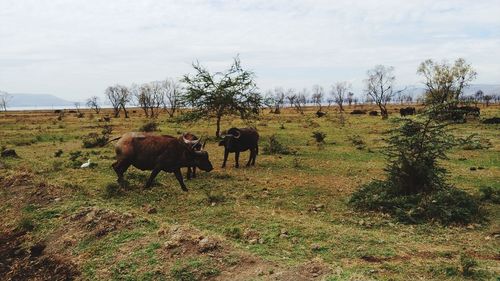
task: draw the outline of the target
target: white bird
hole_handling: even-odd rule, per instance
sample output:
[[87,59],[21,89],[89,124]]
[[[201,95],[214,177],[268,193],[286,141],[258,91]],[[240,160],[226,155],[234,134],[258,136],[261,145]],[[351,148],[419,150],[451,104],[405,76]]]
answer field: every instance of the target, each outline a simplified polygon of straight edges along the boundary
[[89,160],[85,163],[81,165],[81,168],[88,168],[90,165],[90,159],[87,159]]

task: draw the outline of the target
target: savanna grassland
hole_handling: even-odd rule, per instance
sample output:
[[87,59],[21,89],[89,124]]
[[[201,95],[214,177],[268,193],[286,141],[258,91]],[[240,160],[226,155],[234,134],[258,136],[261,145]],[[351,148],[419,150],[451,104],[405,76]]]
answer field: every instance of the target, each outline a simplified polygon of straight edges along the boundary
[[[0,113],[0,146],[15,149],[20,158],[0,158],[0,231],[0,273],[7,277],[22,279],[36,274],[61,280],[73,278],[87,280],[384,280],[460,280],[464,278],[498,280],[500,273],[500,206],[489,201],[482,202],[489,221],[463,226],[442,226],[432,223],[407,226],[381,214],[355,212],[348,204],[349,197],[361,184],[384,177],[385,158],[382,152],[387,130],[395,126],[396,108],[392,107],[390,120],[382,120],[379,116],[339,114],[332,110],[324,118],[316,118],[312,108],[301,115],[287,108],[279,115],[266,113],[253,123],[260,133],[260,153],[255,167],[234,169],[234,155],[230,156],[227,168],[221,169],[223,150],[214,138],[214,124],[207,121],[195,123],[176,123],[161,115],[158,121],[161,134],[179,135],[187,130],[201,136],[211,136],[205,147],[215,168],[211,173],[199,172],[197,178],[186,182],[189,192],[182,192],[173,174],[161,173],[151,189],[142,189],[149,173],[131,167],[125,176],[129,184],[123,188],[115,187],[116,176],[111,167],[114,157],[113,144],[95,148],[82,148],[82,137],[92,132],[100,133],[105,122],[97,121],[108,112],[97,115],[86,111],[83,119],[68,113],[58,121],[59,115],[51,111],[15,112]],[[453,134],[460,136],[478,134],[482,141],[491,143],[490,148],[476,149],[460,147],[451,151],[448,160],[441,163],[449,170],[449,182],[477,197],[481,187],[500,188],[500,125],[486,125],[475,119],[463,124],[453,125]],[[147,121],[138,109],[128,119],[111,117],[112,137],[138,129]],[[291,150],[289,154],[266,155],[264,149],[273,133],[279,142]],[[500,116],[500,106],[482,108],[482,118]],[[318,146],[312,136],[314,130],[326,133],[325,143]],[[222,127],[245,126],[239,119],[225,118]],[[91,168],[80,170],[79,165],[91,158]],[[240,164],[249,159],[246,151],[240,158]],[[468,272],[468,262],[476,265]]]

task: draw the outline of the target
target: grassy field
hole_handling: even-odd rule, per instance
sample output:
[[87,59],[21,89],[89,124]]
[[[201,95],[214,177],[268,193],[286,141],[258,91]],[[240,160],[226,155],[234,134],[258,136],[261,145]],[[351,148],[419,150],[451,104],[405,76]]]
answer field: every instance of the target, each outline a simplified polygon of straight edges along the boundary
[[[186,182],[189,192],[183,193],[173,175],[161,173],[152,189],[141,189],[149,173],[131,167],[125,176],[130,185],[122,190],[112,187],[117,177],[110,166],[114,159],[113,145],[90,149],[82,148],[82,136],[101,131],[100,115],[86,113],[83,119],[67,113],[60,121],[52,111],[0,113],[0,146],[15,149],[20,158],[0,158],[0,229],[2,233],[0,272],[8,272],[7,264],[15,271],[8,274],[27,274],[40,266],[42,275],[55,268],[59,275],[88,280],[369,280],[458,280],[465,278],[500,280],[500,206],[486,201],[483,208],[488,212],[488,222],[464,226],[443,227],[435,224],[404,225],[385,215],[354,212],[347,204],[351,194],[361,184],[384,177],[385,160],[381,150],[384,145],[385,131],[394,126],[396,108],[391,108],[392,115],[389,120],[371,116],[340,115],[332,111],[325,118],[316,118],[312,108],[303,115],[287,110],[279,115],[266,114],[252,124],[258,128],[260,136],[260,153],[255,167],[235,169],[232,154],[227,168],[221,169],[223,150],[212,137],[205,147],[215,168],[211,173],[199,173],[198,178]],[[454,149],[443,164],[449,171],[450,182],[476,196],[481,186],[500,188],[500,127],[471,120],[465,124],[453,125],[454,134],[464,136],[475,133],[492,144],[489,149]],[[164,115],[159,119],[161,134],[177,135],[187,130],[198,135],[213,136],[215,124],[204,121],[194,124],[170,123]],[[129,119],[112,118],[113,136],[138,129],[146,121],[137,109]],[[272,134],[295,153],[288,155],[264,155],[264,148]],[[311,136],[313,131],[321,131],[327,134],[325,145],[317,146]],[[482,109],[482,118],[500,116],[500,106]],[[223,121],[223,128],[245,125],[239,120],[228,118]],[[89,169],[73,168],[90,158],[96,165]],[[467,261],[478,263],[467,277]],[[246,163],[248,152],[240,156],[240,163]],[[22,273],[22,267],[31,263],[28,270]],[[10,254],[18,258],[6,262]]]

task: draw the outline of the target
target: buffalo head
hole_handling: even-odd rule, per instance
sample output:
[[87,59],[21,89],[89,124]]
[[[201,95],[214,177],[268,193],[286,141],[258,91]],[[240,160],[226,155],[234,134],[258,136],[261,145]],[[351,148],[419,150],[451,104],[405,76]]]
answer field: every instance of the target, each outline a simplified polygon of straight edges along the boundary
[[219,142],[219,146],[224,146],[228,149],[230,150],[235,141],[236,141],[240,138],[241,134],[240,130],[236,128],[232,128],[228,130],[227,134],[223,135],[223,139]]
[[208,152],[204,151],[193,151],[194,155],[194,165],[204,171],[209,172],[214,169],[209,159]]

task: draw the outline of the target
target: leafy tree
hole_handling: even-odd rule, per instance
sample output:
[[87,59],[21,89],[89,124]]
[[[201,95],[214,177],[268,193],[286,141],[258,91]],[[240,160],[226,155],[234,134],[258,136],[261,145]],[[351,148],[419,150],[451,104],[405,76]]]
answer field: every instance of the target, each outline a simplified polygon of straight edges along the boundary
[[216,136],[220,137],[220,123],[223,116],[228,115],[239,115],[241,119],[246,119],[258,114],[261,106],[262,99],[261,95],[257,92],[257,87],[254,81],[254,73],[241,67],[240,59],[236,57],[231,67],[224,73],[219,72],[211,73],[197,62],[192,65],[196,72],[194,75],[185,75],[182,80],[186,85],[186,94],[185,98],[187,103],[192,106],[194,116],[198,118],[205,116],[216,118]]
[[451,65],[445,61],[439,63],[430,59],[421,63],[417,71],[417,73],[424,77],[424,83],[426,87],[426,104],[439,104],[452,101],[458,101],[464,89],[469,86],[472,81],[477,77],[476,71],[463,58],[459,58]]

